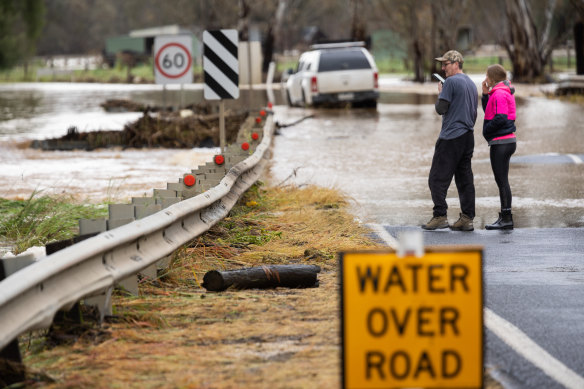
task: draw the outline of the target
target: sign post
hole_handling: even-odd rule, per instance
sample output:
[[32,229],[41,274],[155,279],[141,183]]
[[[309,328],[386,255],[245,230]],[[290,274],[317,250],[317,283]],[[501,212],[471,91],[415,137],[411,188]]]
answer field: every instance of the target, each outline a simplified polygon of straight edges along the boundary
[[204,98],[207,100],[220,100],[220,142],[221,152],[223,155],[225,146],[224,103],[225,99],[239,99],[239,73],[238,50],[238,35],[237,30],[232,29],[230,30],[208,30],[203,32],[203,55],[204,87]]
[[483,318],[482,247],[470,247],[429,250],[421,257],[409,256],[399,257],[396,253],[382,252],[350,252],[341,254],[342,358],[343,388],[481,388],[483,384]]

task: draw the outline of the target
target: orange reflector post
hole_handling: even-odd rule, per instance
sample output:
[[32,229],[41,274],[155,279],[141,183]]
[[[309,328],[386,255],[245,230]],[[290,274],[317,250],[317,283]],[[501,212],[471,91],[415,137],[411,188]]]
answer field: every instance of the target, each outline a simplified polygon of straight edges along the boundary
[[183,181],[186,186],[193,186],[196,182],[196,177],[192,175],[189,174],[184,176]]
[[261,115],[259,116],[265,117],[266,115],[266,111],[262,109],[263,110],[260,110],[259,114]]
[[225,161],[224,157],[221,155],[216,155],[214,158],[214,162],[218,165],[222,165]]

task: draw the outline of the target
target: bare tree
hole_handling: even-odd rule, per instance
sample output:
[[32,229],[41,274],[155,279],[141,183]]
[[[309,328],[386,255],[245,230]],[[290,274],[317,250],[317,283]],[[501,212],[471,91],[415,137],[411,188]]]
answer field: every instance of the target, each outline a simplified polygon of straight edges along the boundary
[[350,8],[352,13],[351,18],[352,19],[351,26],[351,31],[350,36],[353,41],[361,41],[366,42],[368,50],[370,47],[370,43],[367,35],[367,27],[365,22],[363,18],[363,0],[350,0],[351,5]]
[[408,50],[408,56],[411,60],[414,73],[414,81],[420,82],[424,82],[425,76],[426,63],[430,57],[431,45],[431,33],[432,29],[424,28],[431,24],[432,16],[432,8],[429,0],[395,0],[391,1],[379,0],[378,4],[383,13],[386,18],[386,23],[392,27],[391,29],[397,32],[407,42]]
[[576,9],[579,15],[580,19],[583,19],[584,21],[584,0],[570,0],[572,4]]
[[505,10],[509,28],[507,38],[502,41],[512,63],[514,80],[522,82],[537,82],[543,80],[545,67],[549,60],[553,50],[559,43],[567,38],[567,29],[559,30],[552,36],[552,26],[557,4],[557,0],[547,0],[544,10],[542,34],[539,33],[533,14],[531,4],[526,0],[505,0]]
[[268,22],[263,43],[263,62],[262,71],[267,72],[271,61],[272,61],[275,48],[276,42],[280,40],[282,36],[282,26],[287,5],[287,0],[278,0],[276,10]]
[[578,75],[584,75],[584,0],[571,0],[572,5],[576,8],[579,18],[574,27],[574,44],[576,55],[576,71]]

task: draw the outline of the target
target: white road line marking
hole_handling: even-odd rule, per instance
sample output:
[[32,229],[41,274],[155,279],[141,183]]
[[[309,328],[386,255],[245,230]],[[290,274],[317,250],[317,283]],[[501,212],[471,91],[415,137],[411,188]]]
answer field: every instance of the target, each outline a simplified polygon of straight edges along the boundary
[[572,154],[565,154],[576,164],[580,164],[584,163],[584,162],[579,156]]
[[584,388],[584,378],[575,372],[558,360],[537,344],[518,328],[496,314],[488,308],[484,307],[484,319],[486,327],[498,336],[504,342],[550,377],[567,388],[572,389],[579,389]]
[[[519,354],[557,382],[569,389],[580,389],[584,388],[584,378],[555,358],[540,346],[532,340],[523,332],[519,328],[515,326],[485,307],[484,310],[484,325]],[[398,246],[397,240],[391,236],[383,226],[379,224],[367,224],[387,245],[396,250]]]
[[371,228],[388,246],[397,251],[399,246],[399,244],[397,240],[390,234],[387,231],[382,225],[378,224],[368,224],[367,226]]

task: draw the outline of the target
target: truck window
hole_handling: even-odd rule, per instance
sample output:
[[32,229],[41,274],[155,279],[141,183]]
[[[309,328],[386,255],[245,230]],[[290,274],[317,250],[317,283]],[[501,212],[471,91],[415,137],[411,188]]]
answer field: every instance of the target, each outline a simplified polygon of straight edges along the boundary
[[304,64],[302,61],[299,61],[296,72],[297,72],[301,71]]
[[323,50],[320,56],[320,60],[318,70],[320,72],[334,71],[356,69],[371,69],[371,66],[364,53],[360,50]]

